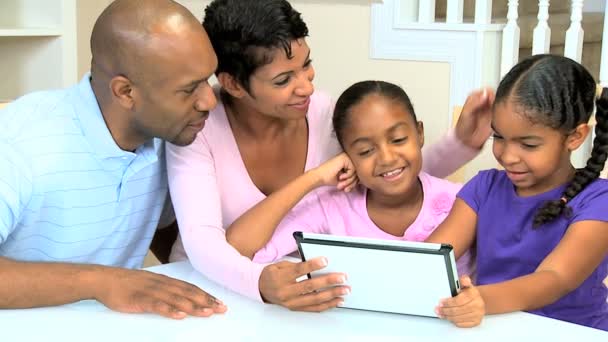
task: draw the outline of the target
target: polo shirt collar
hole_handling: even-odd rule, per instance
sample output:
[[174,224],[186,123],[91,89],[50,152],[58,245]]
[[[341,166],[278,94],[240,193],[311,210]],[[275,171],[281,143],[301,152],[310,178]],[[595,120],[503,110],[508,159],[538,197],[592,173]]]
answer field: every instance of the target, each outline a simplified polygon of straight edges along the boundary
[[[81,128],[86,139],[92,148],[92,152],[102,159],[119,158],[125,158],[134,159],[136,155],[131,152],[122,150],[115,142],[106,124],[91,85],[91,76],[88,72],[76,87],[78,92],[77,96],[80,100],[76,106],[76,115],[79,121]],[[138,147],[136,151],[137,155],[142,155],[150,162],[156,161],[163,144],[156,142],[157,139],[152,139]]]

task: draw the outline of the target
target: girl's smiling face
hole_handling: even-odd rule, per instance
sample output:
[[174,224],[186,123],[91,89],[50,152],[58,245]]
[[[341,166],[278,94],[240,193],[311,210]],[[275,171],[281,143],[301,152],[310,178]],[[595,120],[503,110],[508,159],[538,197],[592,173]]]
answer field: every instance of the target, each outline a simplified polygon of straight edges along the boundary
[[421,150],[424,140],[423,126],[421,122],[417,122],[405,106],[397,100],[387,98],[379,94],[372,93],[351,107],[348,112],[347,124],[342,130],[342,146],[353,162],[360,182],[376,196],[383,197],[400,197],[413,191],[417,191],[418,178],[422,165],[422,155]]

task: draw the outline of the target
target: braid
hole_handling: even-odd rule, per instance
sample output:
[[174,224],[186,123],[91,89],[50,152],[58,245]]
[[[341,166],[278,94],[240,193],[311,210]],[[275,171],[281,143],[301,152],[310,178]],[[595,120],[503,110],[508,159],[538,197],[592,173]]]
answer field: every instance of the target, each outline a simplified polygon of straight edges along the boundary
[[590,158],[588,159],[585,167],[576,171],[574,178],[564,191],[561,199],[557,200],[548,201],[543,204],[538,211],[533,222],[533,226],[537,227],[553,220],[563,214],[569,215],[570,209],[567,205],[568,202],[583,190],[586,186],[599,177],[600,173],[603,169],[608,155],[608,89],[604,88],[599,99],[596,102],[596,116],[595,137]]

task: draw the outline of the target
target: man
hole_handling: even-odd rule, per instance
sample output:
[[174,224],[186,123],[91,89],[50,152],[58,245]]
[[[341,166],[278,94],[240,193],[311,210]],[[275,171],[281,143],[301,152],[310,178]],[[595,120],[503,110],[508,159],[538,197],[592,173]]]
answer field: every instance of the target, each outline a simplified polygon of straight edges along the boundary
[[91,38],[92,60],[91,74],[74,87],[64,90],[42,92],[26,95],[0,111],[0,125],[4,128],[0,138],[0,288],[0,308],[22,308],[58,305],[85,299],[96,299],[111,309],[122,312],[151,312],[178,319],[188,315],[205,316],[225,312],[226,306],[194,285],[149,272],[134,269],[141,266],[159,221],[167,192],[163,139],[178,145],[189,145],[204,126],[209,110],[215,106],[216,99],[207,81],[216,69],[217,60],[204,29],[187,9],[170,0],[117,0],[105,9],[95,24]]

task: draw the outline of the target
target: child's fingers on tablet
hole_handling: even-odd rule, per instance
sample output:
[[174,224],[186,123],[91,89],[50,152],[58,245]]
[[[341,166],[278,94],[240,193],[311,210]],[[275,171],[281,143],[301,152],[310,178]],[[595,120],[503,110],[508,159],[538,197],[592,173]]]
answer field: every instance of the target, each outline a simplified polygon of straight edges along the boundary
[[451,320],[456,317],[469,315],[475,313],[476,309],[472,306],[466,305],[465,306],[451,307],[441,307],[437,308],[436,312],[441,318],[445,318]]
[[439,304],[440,308],[460,307],[466,305],[470,303],[474,300],[475,297],[469,292],[471,291],[463,291],[454,297],[443,299]]
[[471,328],[480,325],[481,321],[482,320],[466,320],[468,321],[457,322],[453,322],[453,324],[460,328]]
[[455,324],[466,324],[471,322],[475,322],[480,323],[483,316],[478,312],[469,312],[471,313],[456,316],[448,317],[445,318],[447,319]]

